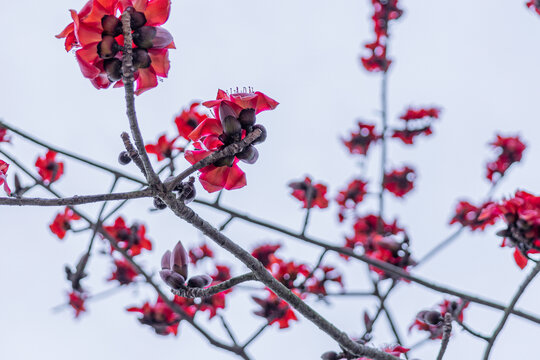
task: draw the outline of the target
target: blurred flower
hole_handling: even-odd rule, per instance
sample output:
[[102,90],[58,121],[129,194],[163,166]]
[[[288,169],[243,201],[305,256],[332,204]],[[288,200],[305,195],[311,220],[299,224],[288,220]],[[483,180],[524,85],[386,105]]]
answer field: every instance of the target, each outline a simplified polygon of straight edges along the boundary
[[177,335],[178,329],[178,325],[181,319],[179,315],[172,310],[167,303],[165,303],[161,297],[158,297],[156,303],[152,306],[146,301],[141,308],[133,307],[127,309],[128,312],[140,312],[143,316],[138,319],[140,323],[151,326],[158,335],[166,335],[171,334]]
[[64,171],[64,164],[55,160],[56,152],[49,150],[44,157],[40,157],[36,160],[35,165],[37,167],[39,175],[41,176],[42,180],[45,184],[49,184],[58,180],[62,175]]
[[110,226],[104,226],[104,229],[118,242],[118,246],[127,251],[130,256],[135,256],[140,254],[143,249],[152,250],[152,244],[149,239],[146,238],[146,231],[145,226],[135,223],[129,227],[127,227],[123,217],[118,217],[115,221],[114,225]]
[[178,137],[170,140],[167,139],[166,135],[161,135],[158,139],[157,144],[149,144],[145,145],[145,149],[148,153],[157,155],[157,161],[161,161],[165,159],[171,159],[174,150],[184,151],[182,147],[173,146]]
[[311,178],[307,177],[302,181],[296,182],[292,182],[288,185],[292,190],[291,195],[299,200],[303,203],[303,208],[312,208],[316,206],[322,209],[328,207],[328,201],[325,196],[326,196],[327,189],[325,185],[319,184],[312,184]]
[[478,219],[483,209],[492,204],[492,202],[487,202],[479,207],[473,205],[466,201],[460,201],[456,207],[455,214],[450,223],[451,224],[458,223],[465,227],[469,227],[473,231],[480,229],[480,230],[484,230],[486,226],[493,225],[496,221],[496,215],[489,217],[487,217],[481,220]]
[[[526,148],[526,146],[518,136],[512,137],[503,137],[497,134],[497,139],[489,145],[493,146],[499,153],[497,159],[487,164],[487,173],[486,177],[493,183],[503,176],[512,164],[519,162],[522,158],[523,153]],[[494,178],[494,174],[499,174],[500,177]]]
[[199,102],[193,102],[187,110],[183,109],[180,115],[176,116],[174,121],[177,127],[179,135],[186,139],[186,140],[190,140],[189,135],[201,122],[205,120],[208,116],[198,111],[200,104]]
[[413,189],[414,181],[416,177],[415,172],[412,168],[406,166],[400,169],[395,169],[388,173],[385,173],[383,182],[384,188],[392,193],[398,197],[402,197]]
[[278,260],[275,255],[275,252],[282,246],[278,244],[273,245],[267,244],[263,244],[252,251],[251,255],[261,262],[266,268],[270,267],[272,264]]
[[112,273],[110,278],[107,280],[110,281],[116,280],[122,285],[127,285],[133,282],[138,275],[137,271],[128,261],[124,259],[118,260],[114,259],[114,264],[116,268]]
[[201,260],[205,258],[213,258],[214,255],[212,250],[209,248],[207,244],[203,244],[199,246],[189,250],[189,256],[191,263],[195,265]]
[[255,315],[266,318],[269,325],[276,323],[278,323],[280,329],[288,328],[290,326],[289,322],[298,320],[293,311],[290,307],[285,301],[281,299],[268,289],[270,295],[265,299],[254,297],[251,298],[262,308],[254,312]]
[[87,296],[82,292],[77,291],[73,291],[68,294],[69,298],[69,304],[75,311],[75,317],[77,318],[81,313],[86,311],[84,304],[85,301]]
[[70,208],[66,207],[63,213],[58,213],[53,221],[49,226],[50,230],[56,235],[57,235],[59,239],[63,239],[65,236],[67,231],[71,229],[71,224],[69,223],[73,220],[79,220],[80,216],[73,212]]
[[361,122],[358,121],[359,131],[351,133],[350,140],[343,140],[343,142],[350,152],[352,154],[366,155],[370,145],[375,142],[381,139],[381,135],[375,132],[375,126],[373,125]]
[[9,195],[11,194],[11,190],[8,185],[7,182],[7,173],[9,166],[6,162],[0,159],[0,185],[3,185],[4,191]]

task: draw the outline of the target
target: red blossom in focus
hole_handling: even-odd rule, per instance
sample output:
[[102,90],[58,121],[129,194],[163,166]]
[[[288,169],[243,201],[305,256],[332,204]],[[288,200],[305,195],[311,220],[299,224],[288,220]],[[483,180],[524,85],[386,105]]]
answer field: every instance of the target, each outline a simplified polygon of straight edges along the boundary
[[151,326],[158,335],[166,335],[171,334],[177,335],[178,329],[178,325],[181,319],[163,300],[160,296],[154,305],[150,305],[147,301],[141,308],[133,307],[127,309],[128,312],[140,312],[143,316],[138,319],[140,323]]
[[344,220],[344,213],[346,209],[355,209],[358,204],[363,201],[364,197],[367,193],[366,187],[368,183],[361,180],[352,180],[348,185],[346,189],[339,192],[336,198],[336,201],[340,207],[339,216],[340,222]]
[[158,139],[157,144],[149,144],[145,145],[146,151],[150,154],[155,154],[157,157],[157,161],[161,161],[165,159],[171,159],[174,150],[184,151],[182,147],[173,146],[178,137],[170,140],[167,139],[166,135],[161,135]]
[[122,80],[122,47],[124,43],[120,19],[123,12],[127,11],[131,13],[134,46],[133,55],[133,61],[135,69],[136,95],[157,86],[158,77],[167,77],[170,65],[168,58],[168,49],[175,48],[172,36],[160,26],[167,21],[170,11],[170,0],[89,0],[78,14],[75,10],[70,10],[73,21],[56,37],[65,39],[65,47],[67,52],[74,48],[78,49],[75,53],[78,64],[84,77],[88,78],[97,89],[107,88],[114,83],[114,87],[123,86]]
[[3,142],[8,142],[8,144],[11,140],[10,136],[7,133],[7,129],[2,127],[0,127],[0,143]]
[[280,329],[288,328],[290,326],[289,322],[298,320],[293,311],[290,307],[285,301],[281,299],[268,289],[270,295],[265,299],[254,297],[251,298],[262,308],[253,313],[258,316],[263,317],[267,320],[269,325],[276,323],[278,323]]
[[[518,136],[512,137],[503,137],[497,134],[497,138],[494,142],[490,143],[499,153],[497,159],[487,164],[487,173],[486,177],[492,182],[494,182],[504,175],[511,165],[521,160],[523,153],[526,148],[526,146]],[[494,178],[494,174],[499,174],[500,177]]]
[[307,291],[310,293],[321,296],[327,296],[327,291],[326,287],[329,282],[333,282],[339,284],[343,288],[342,276],[334,267],[328,266],[321,266],[314,272],[313,276],[308,279],[307,284]]
[[532,0],[527,2],[526,1],[526,6],[530,9],[535,11],[539,16],[540,14],[540,1],[538,0]]
[[198,247],[193,248],[189,250],[189,255],[191,263],[195,265],[201,260],[205,258],[213,258],[214,255],[212,250],[209,248],[207,244],[203,244]]
[[522,269],[527,265],[529,255],[539,253],[540,251],[540,198],[524,191],[517,191],[513,198],[489,205],[480,213],[479,220],[491,219],[495,217],[503,218],[508,227],[496,233],[500,236],[504,237],[502,247],[506,246],[515,248],[514,253],[514,258],[518,266]]
[[385,173],[384,178],[383,184],[385,189],[389,191],[398,197],[402,197],[413,189],[414,185],[414,181],[416,177],[415,172],[412,168],[406,166],[401,169],[395,169],[389,173]]
[[186,140],[190,140],[189,135],[201,122],[208,118],[208,116],[198,111],[200,104],[199,102],[195,102],[190,105],[189,109],[183,109],[180,115],[176,116],[174,121],[177,127],[179,135],[186,139]]
[[104,226],[104,229],[117,241],[119,246],[127,251],[130,256],[135,256],[140,254],[143,249],[152,250],[152,244],[149,239],[146,238],[146,231],[145,226],[135,223],[131,227],[127,227],[123,217],[117,217],[113,226]]
[[405,122],[403,129],[394,129],[392,133],[392,138],[398,138],[404,142],[405,144],[412,145],[415,137],[421,135],[425,135],[427,136],[432,134],[431,124],[434,119],[438,119],[440,115],[440,109],[433,107],[431,108],[422,108],[416,109],[412,108],[408,108],[406,112],[399,118]]
[[63,239],[65,236],[67,231],[71,229],[70,221],[75,220],[79,220],[80,216],[73,212],[70,208],[66,207],[63,213],[58,213],[53,221],[49,226],[50,230],[56,235],[57,235],[59,239]]
[[484,230],[486,226],[493,225],[496,221],[496,216],[487,217],[481,220],[478,219],[483,209],[492,204],[492,202],[485,203],[479,207],[473,205],[466,201],[460,201],[456,207],[455,214],[450,223],[451,224],[458,223],[464,226],[469,228],[474,231],[479,229]]
[[268,244],[264,244],[256,248],[252,251],[251,255],[261,262],[267,269],[274,263],[279,260],[275,255],[275,252],[282,246],[278,244],[272,245]]
[[69,304],[75,311],[75,317],[77,318],[81,313],[86,311],[86,307],[85,309],[84,303],[86,299],[86,295],[84,293],[76,291],[73,291],[68,294],[69,298]]
[[44,157],[40,157],[36,160],[35,165],[37,167],[39,175],[40,175],[44,183],[49,184],[58,180],[62,175],[64,171],[64,164],[55,160],[57,153],[53,151],[49,150]]
[[11,190],[8,185],[7,182],[7,173],[9,166],[10,165],[5,162],[6,161],[0,160],[0,185],[3,185],[4,191],[9,195],[11,194]]
[[[229,95],[222,90],[218,90],[217,99],[203,103],[204,106],[211,108],[214,112],[216,118],[208,118],[202,121],[189,135],[189,139],[194,141],[195,150],[185,151],[185,157],[192,165],[215,152],[242,139],[252,130],[256,120],[255,115],[263,111],[274,109],[279,103],[260,92],[238,93]],[[230,190],[242,188],[246,185],[245,173],[238,167],[237,163],[242,155],[246,155],[249,149],[252,155],[241,159],[249,163],[255,162],[258,156],[256,149],[251,145],[242,152],[234,156],[221,159],[212,164],[199,170],[201,174],[199,179],[203,187],[210,193],[224,189]],[[221,119],[220,112],[224,114],[224,119]],[[227,121],[227,126],[222,125]]]
[[111,277],[107,280],[110,281],[116,280],[122,285],[128,285],[134,281],[138,274],[137,270],[125,259],[117,260],[115,258],[114,262],[116,269],[112,272]]
[[326,196],[327,189],[325,185],[319,184],[312,184],[311,178],[307,177],[302,181],[296,182],[292,182],[288,185],[292,190],[291,195],[303,202],[303,208],[312,208],[316,206],[322,209],[328,207],[328,201],[325,196]]
[[375,125],[367,124],[362,122],[358,122],[359,131],[351,133],[350,140],[343,140],[343,142],[350,152],[352,154],[366,155],[368,150],[371,143],[375,142],[381,139],[381,135],[375,132]]

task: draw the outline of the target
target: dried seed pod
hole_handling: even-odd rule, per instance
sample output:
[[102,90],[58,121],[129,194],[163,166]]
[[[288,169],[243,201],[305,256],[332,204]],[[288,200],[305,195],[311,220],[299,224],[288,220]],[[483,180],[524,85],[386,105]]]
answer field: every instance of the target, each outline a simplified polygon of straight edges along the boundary
[[321,359],[324,360],[338,360],[339,358],[337,353],[333,351],[328,351],[321,355]]
[[424,313],[423,317],[426,323],[430,325],[437,325],[443,322],[443,318],[440,312],[436,311],[428,311]]
[[157,49],[161,49],[165,48],[170,45],[173,41],[173,37],[168,31],[163,28],[159,27],[148,26],[144,26],[136,30],[133,34],[133,41],[139,48],[148,49],[152,48]]
[[189,181],[180,184],[181,186],[179,190],[178,199],[186,204],[187,204],[194,200],[196,195],[196,190],[194,184],[194,177],[189,177]]
[[198,275],[193,277],[188,280],[187,285],[188,287],[199,288],[203,288],[207,286],[212,282],[212,278],[210,276],[206,275]]

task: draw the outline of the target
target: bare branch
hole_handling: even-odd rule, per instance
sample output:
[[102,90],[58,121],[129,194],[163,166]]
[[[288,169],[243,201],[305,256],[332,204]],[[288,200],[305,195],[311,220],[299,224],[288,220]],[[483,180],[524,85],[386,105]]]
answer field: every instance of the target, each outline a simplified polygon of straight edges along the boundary
[[203,298],[212,296],[220,292],[230,289],[236,285],[248,281],[257,280],[256,276],[250,272],[230,279],[213,286],[206,288],[197,288],[175,289],[171,289],[171,292],[176,295],[187,298]]
[[442,360],[448,345],[451,333],[452,327],[452,316],[448,311],[445,315],[444,319],[443,328],[443,335],[441,343],[441,346],[436,360]]

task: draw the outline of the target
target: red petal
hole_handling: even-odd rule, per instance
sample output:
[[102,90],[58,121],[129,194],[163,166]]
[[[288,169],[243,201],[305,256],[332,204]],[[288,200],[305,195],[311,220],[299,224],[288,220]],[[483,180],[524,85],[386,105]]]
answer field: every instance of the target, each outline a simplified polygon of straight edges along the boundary
[[136,90],[134,94],[139,95],[148,90],[157,86],[158,83],[156,74],[151,67],[146,69],[139,69],[138,71],[139,75],[136,81]]
[[247,185],[246,178],[245,174],[236,164],[231,167],[224,187],[228,190],[238,189],[243,187]]
[[82,73],[84,77],[92,79],[96,77],[100,74],[101,70],[92,64],[98,57],[97,52],[97,43],[94,43],[83,48],[77,51],[76,52],[76,58],[79,64]]
[[220,135],[224,132],[220,122],[216,119],[212,118],[207,118],[198,125],[188,136],[190,140],[196,141],[200,139],[201,137],[211,135]]
[[517,265],[522,269],[527,265],[528,259],[516,248],[514,252],[514,258],[515,260]]
[[167,20],[169,16],[170,10],[170,4],[171,6],[170,0],[150,0],[144,12],[147,20],[146,26],[156,26],[164,24]]
[[157,76],[164,77],[168,77],[168,72],[170,68],[170,63],[168,57],[168,49],[163,49],[155,50],[151,49],[148,51],[151,61],[151,66],[154,70]]

